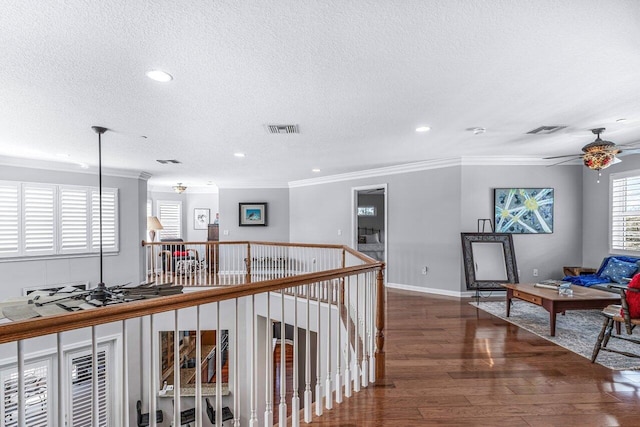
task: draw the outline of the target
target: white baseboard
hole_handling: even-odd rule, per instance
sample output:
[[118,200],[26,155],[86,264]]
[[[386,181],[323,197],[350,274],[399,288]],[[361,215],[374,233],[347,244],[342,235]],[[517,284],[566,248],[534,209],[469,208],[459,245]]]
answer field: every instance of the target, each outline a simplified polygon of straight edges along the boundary
[[[411,285],[392,283],[387,282],[386,285],[389,288],[411,291],[423,293],[439,295],[455,297],[459,298],[472,297],[476,295],[475,291],[458,291],[446,290],[434,288],[430,288]],[[500,290],[493,291],[494,292],[499,292],[504,293],[504,291]]]

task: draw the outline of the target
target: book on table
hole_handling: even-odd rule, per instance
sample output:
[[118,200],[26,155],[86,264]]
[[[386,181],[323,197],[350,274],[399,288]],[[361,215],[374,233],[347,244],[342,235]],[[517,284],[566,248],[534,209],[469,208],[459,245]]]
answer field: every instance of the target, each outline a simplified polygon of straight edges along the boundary
[[566,285],[571,283],[560,280],[548,279],[534,284],[534,287],[546,288],[549,289],[557,290],[563,285],[567,286]]

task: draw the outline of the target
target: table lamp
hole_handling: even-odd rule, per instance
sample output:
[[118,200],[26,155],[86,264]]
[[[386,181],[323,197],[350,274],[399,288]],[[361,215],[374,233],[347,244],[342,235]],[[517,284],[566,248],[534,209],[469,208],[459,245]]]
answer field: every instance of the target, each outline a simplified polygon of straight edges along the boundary
[[149,240],[150,242],[154,242],[156,233],[156,230],[161,230],[164,228],[163,227],[159,220],[156,216],[148,216],[147,219],[147,229],[149,233]]

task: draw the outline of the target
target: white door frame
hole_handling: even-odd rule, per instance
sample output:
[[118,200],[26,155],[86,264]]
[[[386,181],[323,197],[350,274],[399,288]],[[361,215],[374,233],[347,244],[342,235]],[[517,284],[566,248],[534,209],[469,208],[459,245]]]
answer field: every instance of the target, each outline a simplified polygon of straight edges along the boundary
[[[383,184],[371,185],[352,187],[352,219],[351,242],[351,247],[355,250],[357,250],[357,229],[358,225],[357,204],[357,195],[358,191],[383,188],[384,192],[384,261],[386,265],[387,273],[388,271],[389,262],[388,239],[389,234],[388,219],[388,183]],[[385,274],[384,277],[385,283],[389,274]]]

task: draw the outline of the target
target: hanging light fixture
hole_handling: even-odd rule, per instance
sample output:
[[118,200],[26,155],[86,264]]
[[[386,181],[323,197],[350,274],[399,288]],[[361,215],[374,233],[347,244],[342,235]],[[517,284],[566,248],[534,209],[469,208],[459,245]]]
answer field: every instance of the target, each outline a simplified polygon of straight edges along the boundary
[[177,183],[177,185],[172,187],[175,192],[179,194],[183,193],[187,188],[187,187],[182,185],[182,183]]

